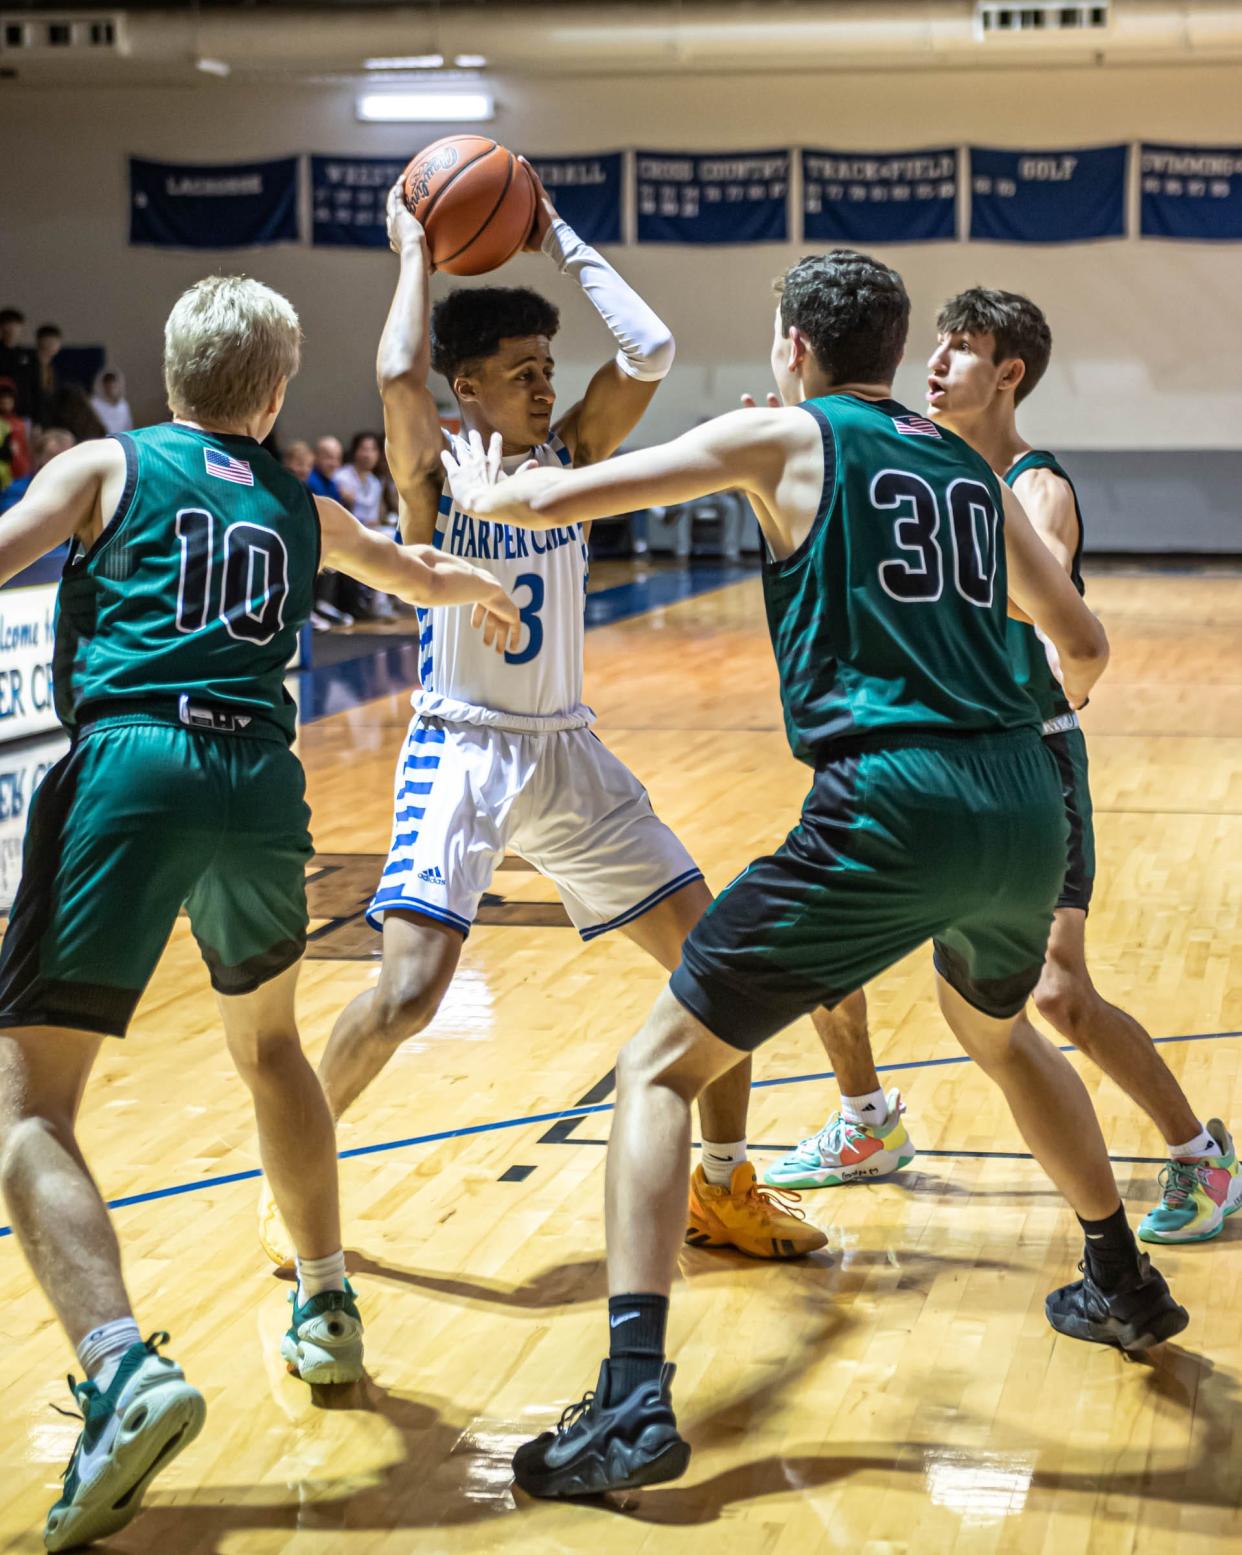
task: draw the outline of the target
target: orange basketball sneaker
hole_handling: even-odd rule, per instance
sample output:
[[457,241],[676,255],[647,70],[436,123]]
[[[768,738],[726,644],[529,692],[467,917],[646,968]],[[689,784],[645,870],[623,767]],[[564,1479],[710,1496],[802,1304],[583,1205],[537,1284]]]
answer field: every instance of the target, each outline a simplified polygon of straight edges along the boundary
[[753,1165],[745,1161],[734,1168],[729,1189],[709,1183],[700,1164],[691,1178],[686,1243],[696,1247],[732,1246],[752,1257],[767,1259],[785,1259],[803,1256],[826,1245],[827,1237],[819,1228],[806,1222],[804,1211],[796,1207],[799,1193],[759,1187]]
[[295,1268],[294,1251],[291,1238],[276,1204],[266,1177],[261,1179],[261,1190],[258,1210],[259,1240],[263,1250],[281,1274],[292,1274]]

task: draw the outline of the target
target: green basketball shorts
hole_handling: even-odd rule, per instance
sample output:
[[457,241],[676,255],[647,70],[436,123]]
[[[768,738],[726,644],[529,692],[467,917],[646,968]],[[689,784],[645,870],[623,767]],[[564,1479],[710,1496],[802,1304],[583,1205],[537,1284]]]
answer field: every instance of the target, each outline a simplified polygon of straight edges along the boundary
[[307,922],[305,870],[312,853],[302,765],[280,737],[204,732],[143,713],[103,717],[79,731],[68,753],[47,773],[34,798],[24,844],[22,876],[0,954],[0,1027],[53,1025],[122,1037],[184,905],[216,991],[230,996],[249,993],[296,962],[304,951]]
[[1095,870],[1095,851],[1086,741],[1081,729],[1075,726],[1043,734],[1044,742],[1056,760],[1069,829],[1066,876],[1055,907],[1088,911],[1092,899]]
[[938,971],[972,1006],[1001,1019],[1018,1013],[1039,979],[1052,917],[1065,872],[1067,823],[1055,761],[1033,730],[982,736],[904,735],[868,742],[818,768],[798,825],[774,854],[756,861],[726,889],[689,936],[670,986],[677,999],[718,1037],[749,1051],[820,1004],[832,1007],[930,938]]

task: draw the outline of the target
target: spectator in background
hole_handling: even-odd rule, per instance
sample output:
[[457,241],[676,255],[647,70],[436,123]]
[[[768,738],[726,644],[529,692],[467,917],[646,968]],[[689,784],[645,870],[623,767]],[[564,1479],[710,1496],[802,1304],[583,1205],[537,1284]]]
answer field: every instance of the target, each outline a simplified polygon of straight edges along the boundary
[[17,413],[17,395],[16,386],[11,378],[0,376],[0,490],[5,489],[15,480],[26,476],[31,468],[26,421]]
[[74,435],[76,442],[84,442],[106,436],[105,425],[96,413],[85,390],[75,384],[65,383],[58,388],[44,407],[44,414],[47,419],[46,424],[67,429]]
[[328,435],[319,437],[316,442],[313,468],[307,483],[313,494],[328,497],[349,507],[335,479],[343,461],[342,445],[336,437]]
[[283,465],[305,485],[309,483],[309,478],[314,467],[314,452],[307,442],[299,440],[290,443],[284,451],[282,458]]
[[39,409],[38,368],[35,352],[20,342],[25,323],[25,316],[15,307],[0,308],[0,377],[10,380],[15,398],[15,412],[18,417],[32,419]]
[[[355,433],[351,443],[348,460],[336,472],[335,479],[343,501],[359,522],[369,528],[378,530],[383,527],[385,512],[383,482],[378,473],[384,447],[379,433],[366,431]],[[340,601],[354,616],[379,620],[394,620],[396,612],[389,597],[351,579],[343,583],[343,593]]]
[[0,493],[0,516],[16,505],[28,488],[35,474],[59,454],[74,446],[76,440],[66,429],[52,427],[40,432],[34,439],[32,470],[14,481]]
[[59,375],[54,363],[63,345],[63,335],[58,325],[44,322],[36,331],[36,364],[39,391],[38,412],[34,418],[41,426],[48,426],[52,424],[44,412],[60,385]]
[[[336,476],[342,465],[342,445],[336,437],[327,435],[318,438],[315,445],[313,465],[305,483],[312,494],[331,498],[346,507],[350,507],[336,481]],[[342,575],[330,570],[319,572],[316,587],[314,613],[332,625],[351,627],[354,623],[353,616],[343,607],[345,580]]]
[[108,435],[131,430],[134,424],[131,411],[126,396],[124,377],[117,369],[106,368],[96,375],[89,404]]
[[343,501],[360,523],[370,528],[381,528],[383,517],[383,484],[377,472],[382,452],[382,441],[379,434],[372,432],[358,432],[352,439],[348,459],[336,472],[335,479]]

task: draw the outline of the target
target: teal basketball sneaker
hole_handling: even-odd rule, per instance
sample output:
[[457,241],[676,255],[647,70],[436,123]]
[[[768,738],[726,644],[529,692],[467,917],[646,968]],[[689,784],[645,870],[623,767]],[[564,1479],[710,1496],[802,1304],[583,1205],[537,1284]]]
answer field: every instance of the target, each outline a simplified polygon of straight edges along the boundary
[[289,1372],[312,1384],[348,1383],[359,1380],[363,1374],[363,1327],[353,1290],[347,1279],[344,1291],[321,1292],[299,1305],[297,1288],[288,1297],[293,1308],[292,1323],[282,1340],[281,1351]]
[[199,1434],[207,1411],[202,1395],[187,1382],[179,1364],[157,1352],[168,1340],[168,1333],[157,1333],[126,1351],[108,1387],[101,1391],[93,1381],[68,1382],[81,1411],[83,1426],[64,1476],[63,1494],[48,1513],[44,1534],[45,1548],[57,1552],[105,1538],[130,1522],[140,1509],[142,1498],[151,1480]]

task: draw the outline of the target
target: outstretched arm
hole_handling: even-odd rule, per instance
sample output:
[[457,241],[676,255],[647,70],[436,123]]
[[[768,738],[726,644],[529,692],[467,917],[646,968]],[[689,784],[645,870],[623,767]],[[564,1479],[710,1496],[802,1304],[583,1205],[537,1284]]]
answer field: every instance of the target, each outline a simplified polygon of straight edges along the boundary
[[670,330],[606,260],[557,215],[553,204],[532,166],[522,159],[537,191],[536,219],[528,248],[541,250],[567,275],[577,281],[617,342],[618,352],[593,377],[582,400],[568,411],[556,427],[579,467],[610,457],[635,427],[673,363],[676,347]]
[[388,196],[388,227],[390,244],[401,260],[398,281],[377,352],[377,381],[383,403],[387,460],[400,497],[401,532],[406,541],[428,543],[433,536],[441,481],[439,455],[445,444],[436,403],[427,385],[430,370],[429,297],[430,259],[422,226],[405,206],[400,181]]
[[740,410],[704,423],[670,443],[622,455],[583,469],[528,467],[501,479],[499,439],[486,450],[475,433],[464,451],[442,455],[457,505],[471,514],[542,530],[653,506],[673,506],[719,490],[738,489],[750,496],[775,555],[788,555],[803,539],[819,506],[823,480],[822,440],[815,421],[799,409]]
[[1017,496],[1002,484],[1005,516],[1004,527],[1009,597],[1027,619],[1031,620],[1058,651],[1061,679],[1068,699],[1074,707],[1082,706],[1108,662],[1109,646],[1103,627],[1078,594],[1065,569],[1033,529]]
[[34,476],[28,491],[0,521],[0,583],[3,583],[76,534],[89,542],[101,507],[105,485],[111,487],[112,506],[124,482],[125,460],[120,444],[110,438],[84,443],[55,457]]
[[484,640],[499,652],[516,651],[522,629],[518,608],[493,576],[463,560],[426,545],[402,545],[362,525],[346,510],[330,498],[316,497],[315,502],[320,522],[323,565],[347,574],[382,592],[395,594],[412,604],[428,606],[474,605],[473,625],[483,627]]

